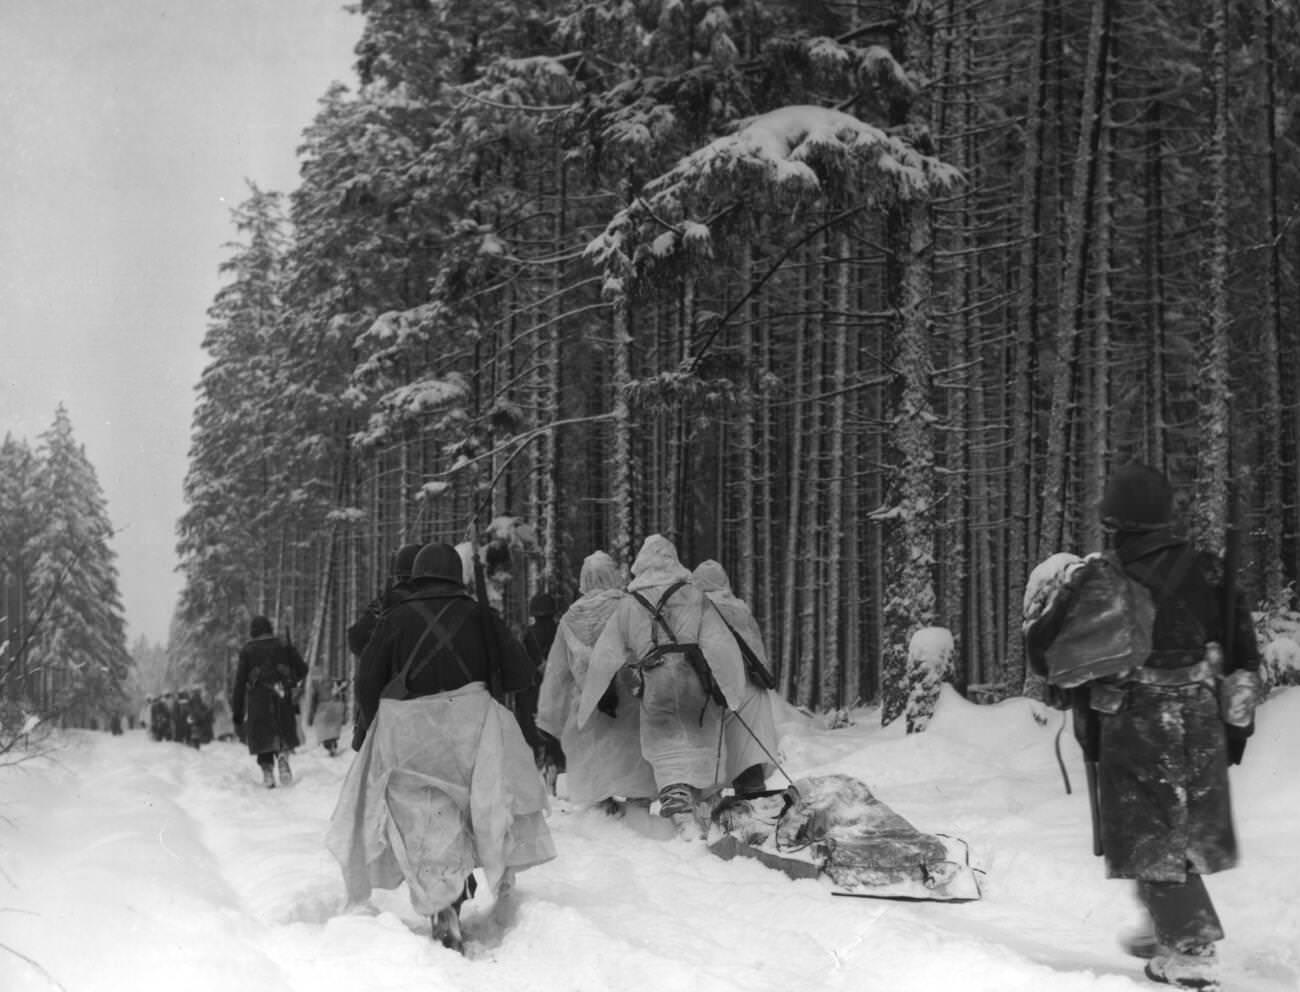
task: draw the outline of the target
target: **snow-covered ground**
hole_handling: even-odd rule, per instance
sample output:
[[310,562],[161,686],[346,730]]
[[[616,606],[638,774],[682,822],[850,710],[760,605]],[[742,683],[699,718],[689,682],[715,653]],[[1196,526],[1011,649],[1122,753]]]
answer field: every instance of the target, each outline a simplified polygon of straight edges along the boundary
[[[818,880],[794,881],[753,861],[721,862],[696,843],[654,837],[596,812],[556,802],[550,820],[560,857],[520,876],[517,916],[504,931],[492,918],[487,894],[466,905],[467,959],[430,942],[428,920],[413,915],[402,891],[376,894],[377,915],[341,915],[343,885],[321,840],[351,753],[332,760],[317,746],[298,752],[293,787],[264,791],[254,761],[235,743],[194,750],[149,741],[144,734],[69,733],[56,757],[0,772],[0,990],[152,992],[455,990],[566,992],[629,990],[729,992],[986,990],[1032,992],[1155,989],[1116,945],[1116,935],[1139,920],[1130,882],[1107,881],[1091,851],[1082,764],[1068,730],[1062,743],[1074,794],[1066,795],[1052,747],[1062,717],[1022,699],[976,708],[947,690],[928,733],[907,737],[899,726],[880,729],[876,711],[855,712],[855,725],[830,731],[791,712],[783,728],[784,765],[794,775],[845,772],[866,781],[880,798],[922,830],[963,836],[983,872],[984,900],[960,905],[835,898]],[[1208,882],[1229,935],[1222,949],[1227,992],[1300,989],[1300,688],[1281,690],[1262,706],[1244,765],[1231,771],[1243,865]]]

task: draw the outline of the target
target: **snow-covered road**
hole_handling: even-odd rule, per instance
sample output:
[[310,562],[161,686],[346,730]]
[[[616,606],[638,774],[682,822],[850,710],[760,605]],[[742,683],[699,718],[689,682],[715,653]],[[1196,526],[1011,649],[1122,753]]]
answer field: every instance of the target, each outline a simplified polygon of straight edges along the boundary
[[[967,904],[903,903],[834,898],[818,881],[792,881],[754,861],[720,862],[697,844],[655,838],[596,812],[556,802],[550,820],[560,858],[520,876],[518,914],[504,931],[492,918],[486,893],[465,908],[470,955],[464,959],[430,942],[428,921],[413,915],[403,891],[376,894],[377,915],[340,915],[343,885],[321,839],[351,753],[332,760],[316,746],[294,757],[297,780],[291,788],[263,790],[254,762],[238,744],[214,744],[199,752],[130,734],[69,733],[56,759],[0,770],[0,982],[4,992],[130,990],[352,992],[383,989],[602,992],[612,990],[785,992],[798,990],[1125,990],[1153,988],[1116,946],[1115,935],[1139,918],[1128,884],[1103,880],[1101,863],[1090,855],[1081,764],[1068,734],[1063,746],[1076,793],[1066,796],[1051,747],[1060,716],[1037,722],[1034,705],[1022,700],[979,709],[948,692],[929,733],[909,738],[863,711],[854,727],[829,731],[792,717],[782,747],[792,774],[842,772],[857,776],[920,829],[964,836],[985,873],[983,901]],[[1266,703],[1244,767],[1232,771],[1244,866],[1209,881],[1229,933],[1223,951],[1228,990],[1300,990],[1299,827],[1300,690],[1291,689]]]

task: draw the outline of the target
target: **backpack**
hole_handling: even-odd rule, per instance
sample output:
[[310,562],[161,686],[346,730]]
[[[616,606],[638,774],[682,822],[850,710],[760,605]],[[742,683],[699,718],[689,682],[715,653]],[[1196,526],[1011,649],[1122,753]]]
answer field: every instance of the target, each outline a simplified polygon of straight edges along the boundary
[[1071,688],[1099,678],[1123,676],[1145,663],[1153,651],[1153,631],[1156,608],[1150,590],[1126,573],[1117,555],[1112,550],[1085,558],[1082,572],[1074,583],[1074,590],[1057,635],[1045,651],[1048,684],[1063,688]]
[[[641,668],[654,667],[667,654],[680,654],[698,677],[707,699],[705,705],[707,710],[707,700],[711,700],[723,709],[727,709],[727,701],[711,670],[700,645],[696,643],[680,642],[664,616],[663,611],[668,601],[675,592],[688,584],[683,579],[669,586],[662,594],[657,604],[652,604],[636,590],[629,590],[629,594],[651,614],[651,627],[652,647],[640,660]],[[659,627],[663,630],[669,640],[660,643],[658,636]],[[702,723],[704,714],[703,709],[700,716]]]

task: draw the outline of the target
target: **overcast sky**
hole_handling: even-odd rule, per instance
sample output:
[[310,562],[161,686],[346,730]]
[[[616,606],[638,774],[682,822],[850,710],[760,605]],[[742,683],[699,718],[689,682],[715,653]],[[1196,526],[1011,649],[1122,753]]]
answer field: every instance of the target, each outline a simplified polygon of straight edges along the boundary
[[345,12],[342,0],[0,0],[0,352],[0,430],[35,443],[63,402],[103,488],[112,525],[129,636],[164,641],[180,585],[175,569],[175,524],[180,514],[195,385],[206,360],[200,346],[226,243],[234,238],[228,211],[246,196],[245,179],[287,193],[297,185],[296,147],[331,80],[353,86],[352,49],[362,29],[360,16]]

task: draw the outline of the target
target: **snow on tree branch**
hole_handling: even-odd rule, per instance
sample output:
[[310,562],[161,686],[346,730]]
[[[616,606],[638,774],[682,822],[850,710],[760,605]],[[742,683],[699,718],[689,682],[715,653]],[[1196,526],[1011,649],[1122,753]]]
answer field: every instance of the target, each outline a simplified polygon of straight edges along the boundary
[[454,372],[440,378],[428,378],[394,389],[380,397],[365,429],[353,436],[356,443],[366,446],[382,443],[393,429],[407,422],[426,417],[433,413],[457,408],[470,397],[469,385],[461,374]]
[[715,240],[711,223],[736,211],[780,207],[799,209],[819,199],[887,204],[929,198],[952,187],[960,178],[957,170],[932,156],[924,155],[902,139],[838,110],[813,106],[787,106],[740,122],[732,134],[721,137],[680,160],[673,168],[648,184],[643,195],[615,214],[602,233],[589,244],[586,255],[606,270],[606,294],[619,295],[661,262],[675,258],[688,262],[711,257]]
[[326,522],[347,526],[358,525],[367,522],[368,516],[365,511],[357,507],[344,507],[329,511],[325,516]]
[[[471,83],[453,88],[473,103],[511,114],[561,113],[570,110],[576,91],[570,68],[563,60],[542,56],[502,59],[488,65],[482,78]],[[481,108],[475,108],[473,113],[481,116]]]

